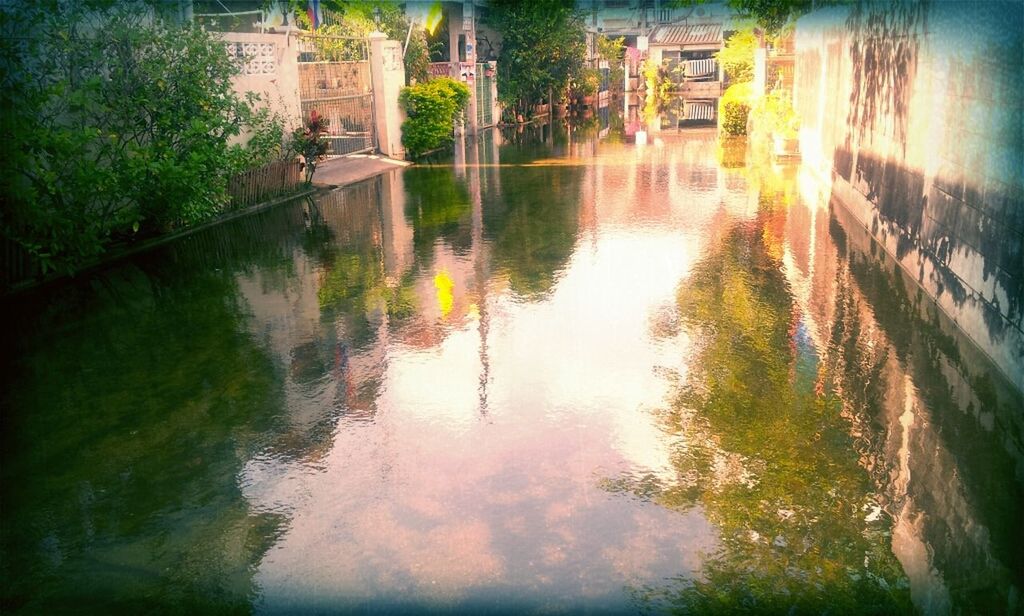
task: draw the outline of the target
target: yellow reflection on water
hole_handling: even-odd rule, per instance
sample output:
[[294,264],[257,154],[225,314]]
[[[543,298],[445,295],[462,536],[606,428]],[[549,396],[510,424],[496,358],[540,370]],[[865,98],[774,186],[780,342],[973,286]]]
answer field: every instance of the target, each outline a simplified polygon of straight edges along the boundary
[[453,291],[454,283],[448,271],[442,270],[435,275],[434,282],[437,293],[438,304],[443,318],[445,318],[451,313],[454,302],[454,298]]

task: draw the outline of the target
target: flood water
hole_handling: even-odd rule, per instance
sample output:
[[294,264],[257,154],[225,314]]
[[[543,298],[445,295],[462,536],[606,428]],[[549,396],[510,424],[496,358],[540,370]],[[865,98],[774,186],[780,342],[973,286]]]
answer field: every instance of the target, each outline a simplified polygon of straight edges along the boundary
[[1022,397],[827,196],[829,187],[798,166],[744,165],[742,149],[719,146],[713,131],[655,130],[639,145],[634,127],[537,128],[460,143],[453,161],[414,167],[228,223],[60,286],[7,302],[3,377],[0,608],[6,613],[65,610],[296,613],[337,612],[657,612],[674,610],[866,613],[1015,612],[1024,603],[1024,417]]

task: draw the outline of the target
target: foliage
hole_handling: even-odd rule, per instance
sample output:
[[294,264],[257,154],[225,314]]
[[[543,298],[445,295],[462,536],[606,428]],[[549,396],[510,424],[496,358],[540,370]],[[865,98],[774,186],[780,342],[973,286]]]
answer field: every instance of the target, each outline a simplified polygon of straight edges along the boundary
[[615,89],[621,89],[624,78],[624,67],[623,63],[625,51],[624,37],[610,38],[604,35],[597,36],[597,45],[599,56],[609,62],[609,78],[610,88]]
[[558,0],[535,0],[527,3],[516,0],[493,0],[486,15],[487,22],[502,35],[501,63],[502,77],[498,82],[499,97],[505,106],[527,116],[532,105],[547,97],[549,89],[559,95],[564,93],[570,81],[582,72],[586,50],[585,32],[582,20],[571,4]]
[[[409,42],[404,55],[404,65],[407,84],[426,80],[429,76],[430,55],[425,31],[420,27],[413,27],[410,34],[410,22],[399,4],[382,0],[322,0],[321,7],[332,15],[332,23],[321,24],[314,32],[319,35],[350,38],[324,38],[318,40],[319,51],[325,60],[350,60],[355,61],[364,59],[363,42],[358,40],[377,30],[383,32],[390,39],[405,42],[408,34]],[[291,7],[300,26],[309,30],[311,26],[306,9],[308,3],[304,0],[292,0]]]
[[734,84],[753,81],[754,73],[754,54],[758,44],[758,40],[752,29],[747,28],[736,32],[727,39],[724,47],[714,55],[723,68],[729,81]]
[[816,5],[820,7],[828,4],[827,0],[815,2],[815,0],[727,0],[727,5],[740,16],[753,18],[759,27],[763,28],[767,33],[776,33],[795,21],[798,17],[810,11]]
[[250,106],[243,109],[243,125],[248,127],[245,143],[232,145],[229,150],[229,165],[232,170],[241,171],[260,167],[289,156],[290,151],[285,142],[285,117],[264,106],[256,107],[260,99],[255,93],[250,92],[245,99]]
[[569,90],[571,98],[591,96],[597,93],[600,87],[601,79],[601,73],[598,69],[586,68],[581,71],[579,76],[571,82]]
[[[45,272],[57,269],[67,271],[100,254],[111,241],[180,228],[215,216],[228,201],[227,180],[248,159],[264,157],[267,143],[275,139],[277,128],[270,117],[253,114],[249,101],[237,97],[230,81],[238,70],[220,40],[198,28],[173,26],[150,18],[136,5],[111,2],[85,6],[74,3],[7,3],[0,8],[5,26],[39,34],[24,38],[3,38],[0,136],[4,141],[0,223],[5,234],[28,250]],[[253,150],[228,145],[250,121],[257,140]]]
[[468,87],[463,83],[447,78],[441,78],[403,88],[399,97],[399,101],[406,113],[407,118],[402,127],[403,134],[402,141],[407,151],[413,156],[417,156],[440,147],[450,140],[455,120],[458,114],[465,110],[470,94]]
[[317,111],[312,110],[309,118],[304,120],[303,125],[295,129],[292,134],[291,147],[294,153],[302,156],[305,167],[305,182],[310,184],[318,162],[325,157],[329,149],[328,144],[322,137],[326,131],[329,123],[327,118],[319,115]]
[[623,60],[625,52],[624,37],[610,38],[604,35],[597,36],[597,46],[600,57],[610,62],[621,61]]
[[[777,33],[787,26],[793,24],[797,18],[817,7],[846,2],[850,0],[726,0],[725,5],[739,16],[753,19],[758,26],[770,34]],[[692,6],[696,4],[700,4],[705,0],[670,0],[669,4],[673,6]]]
[[903,613],[911,610],[907,580],[891,549],[891,519],[882,512],[864,515],[876,507],[872,478],[860,464],[846,409],[832,388],[813,346],[798,333],[800,317],[782,267],[787,207],[773,194],[761,201],[756,220],[729,221],[707,256],[699,261],[676,294],[677,315],[695,342],[685,376],[679,377],[668,408],[659,414],[664,430],[687,444],[673,457],[674,481],[627,477],[608,480],[607,488],[649,499],[673,510],[686,510],[698,505],[721,535],[721,545],[703,559],[701,577],[661,589],[646,589],[639,598],[659,611],[702,614],[735,613]]
[[721,120],[721,128],[725,134],[734,136],[746,134],[747,119],[752,104],[753,94],[753,88],[750,82],[732,84],[719,100],[719,116]]
[[641,73],[644,77],[646,87],[648,102],[655,104],[668,98],[671,94],[673,87],[673,83],[666,70],[648,59],[645,59],[641,66]]
[[772,91],[757,100],[750,111],[752,120],[759,130],[763,130],[786,139],[793,139],[797,137],[799,128],[799,118],[786,92]]

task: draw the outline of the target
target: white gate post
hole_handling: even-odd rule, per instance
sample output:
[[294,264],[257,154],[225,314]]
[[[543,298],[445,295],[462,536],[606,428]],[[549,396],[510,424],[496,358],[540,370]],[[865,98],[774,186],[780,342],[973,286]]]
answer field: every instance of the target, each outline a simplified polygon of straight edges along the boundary
[[381,153],[392,158],[403,159],[405,154],[401,139],[401,125],[405,118],[399,103],[399,92],[405,84],[405,76],[401,42],[387,39],[386,35],[379,31],[368,34],[370,50],[369,54],[375,125],[378,147]]

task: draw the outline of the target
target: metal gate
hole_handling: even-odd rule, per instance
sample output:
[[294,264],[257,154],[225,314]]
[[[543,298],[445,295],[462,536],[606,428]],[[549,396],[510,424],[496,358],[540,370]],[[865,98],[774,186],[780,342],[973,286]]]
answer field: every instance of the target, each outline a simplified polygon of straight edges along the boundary
[[477,63],[476,68],[475,82],[477,106],[477,125],[482,128],[490,126],[494,124],[493,113],[492,114],[493,107],[492,84],[494,77],[490,76],[489,65],[486,63]]
[[302,116],[307,119],[314,109],[319,115],[328,119],[327,135],[323,137],[329,144],[328,157],[371,151],[377,148],[373,110],[373,98],[368,57],[368,44],[366,39],[312,34],[297,34],[299,89]]

